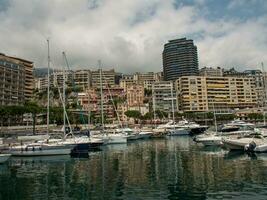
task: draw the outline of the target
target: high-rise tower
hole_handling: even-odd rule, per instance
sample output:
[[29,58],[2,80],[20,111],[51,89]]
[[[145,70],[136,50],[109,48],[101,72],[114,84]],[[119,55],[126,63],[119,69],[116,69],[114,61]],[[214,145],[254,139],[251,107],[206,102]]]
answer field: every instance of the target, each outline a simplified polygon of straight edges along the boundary
[[168,81],[172,80],[176,80],[178,78],[182,76],[194,75],[198,75],[198,60],[197,47],[194,45],[193,40],[187,40],[186,38],[182,38],[180,39],[170,40],[169,42],[164,45],[164,48],[162,56],[163,58],[163,66],[164,80]]

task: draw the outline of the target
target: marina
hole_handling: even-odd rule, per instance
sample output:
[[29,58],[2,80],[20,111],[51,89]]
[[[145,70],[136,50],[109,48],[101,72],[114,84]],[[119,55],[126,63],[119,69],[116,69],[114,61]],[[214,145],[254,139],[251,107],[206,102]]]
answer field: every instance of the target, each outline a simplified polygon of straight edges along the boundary
[[258,154],[251,156],[242,152],[229,152],[220,148],[206,148],[195,143],[191,137],[187,136],[181,136],[179,137],[171,137],[159,139],[141,140],[125,144],[112,145],[104,146],[102,151],[94,152],[89,152],[89,158],[73,158],[66,156],[24,157],[12,157],[4,164],[0,165],[0,199],[21,199],[25,200],[30,199],[246,199],[253,196],[253,199],[266,199],[267,180],[265,175],[267,168],[267,154]]
[[267,1],[259,0],[248,1],[170,0],[160,1],[92,0],[38,1],[0,0],[1,37],[0,58],[0,200],[135,200],[267,200],[267,73],[265,67],[267,60],[266,34],[267,30]]

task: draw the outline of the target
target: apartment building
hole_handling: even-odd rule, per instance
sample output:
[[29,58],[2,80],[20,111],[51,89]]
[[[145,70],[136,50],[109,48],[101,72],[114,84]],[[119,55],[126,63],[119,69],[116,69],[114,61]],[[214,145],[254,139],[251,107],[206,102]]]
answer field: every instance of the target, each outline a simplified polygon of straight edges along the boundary
[[80,87],[85,90],[86,89],[90,88],[91,86],[91,71],[89,70],[77,70],[75,71],[74,72],[74,78],[75,86]]
[[135,106],[139,106],[143,105],[144,97],[144,87],[142,83],[134,83],[127,85],[126,95],[127,97],[127,103],[129,107]]
[[102,71],[102,75],[100,76],[100,69],[99,69],[95,71],[91,71],[91,75],[92,87],[96,88],[100,88],[100,77],[102,76],[102,84],[103,88],[112,87],[116,86],[115,85],[115,76],[116,74],[114,69],[108,70],[101,70]]
[[152,96],[154,104],[155,110],[158,110],[166,112],[171,116],[172,108],[173,108],[175,112],[178,111],[178,101],[177,101],[175,88],[172,81],[161,81],[153,83],[152,88]]
[[179,102],[179,110],[187,112],[188,111],[214,111],[225,113],[229,112],[234,109],[239,108],[250,108],[256,106],[257,102],[257,98],[255,90],[255,82],[253,78],[247,77],[214,77],[192,76],[184,76],[179,78],[176,82],[177,98]]
[[0,105],[17,105],[22,104],[26,101],[32,98],[33,89],[34,85],[33,72],[33,62],[24,59],[8,56],[4,54],[0,54]]
[[137,82],[135,80],[134,82],[133,75],[123,75],[119,82],[119,86],[124,89],[125,92],[127,89],[127,85],[132,84]]
[[219,67],[215,68],[208,67],[204,67],[199,70],[199,75],[202,76],[213,76],[211,77],[219,76],[219,77],[223,76],[223,69]]
[[[79,103],[85,111],[89,111],[94,114],[95,118],[100,118],[101,116],[101,98],[100,89],[96,88],[90,88],[85,91],[86,92],[78,93],[78,101]],[[112,87],[114,88],[103,88],[103,112],[105,117],[112,118],[116,118],[115,105],[116,107],[117,102],[116,102],[118,99],[123,100],[126,98],[126,95],[122,88],[116,87]]]

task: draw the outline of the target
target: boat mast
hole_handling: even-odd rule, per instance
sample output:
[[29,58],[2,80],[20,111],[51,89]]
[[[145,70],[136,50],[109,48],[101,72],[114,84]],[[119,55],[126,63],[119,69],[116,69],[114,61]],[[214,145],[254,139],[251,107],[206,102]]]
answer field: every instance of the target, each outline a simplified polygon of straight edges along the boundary
[[263,106],[262,104],[263,108],[263,111],[264,125],[266,125],[266,119],[265,112],[266,98],[266,93],[267,95],[266,90],[266,85],[265,74],[264,65],[262,61],[261,65],[262,67],[263,81]]
[[103,106],[103,90],[102,75],[101,60],[98,61],[99,66],[100,80],[100,88],[101,102],[101,116],[102,130],[104,130],[104,121]]
[[[63,127],[64,139],[66,135],[66,116],[65,109],[66,101],[65,86],[65,80],[66,82],[65,75],[65,68],[63,64],[63,86],[62,90],[63,96],[63,103],[62,101],[63,105]],[[64,60],[65,53],[66,52],[61,53],[63,54],[63,58]]]
[[155,105],[155,97],[154,84],[152,86],[152,99],[153,97],[152,101],[153,105],[153,110],[154,124],[156,127],[156,118]]
[[47,82],[48,80],[47,87],[47,134],[49,134],[49,122],[50,118],[49,114],[50,104],[50,99],[49,101],[50,97],[50,52],[49,39],[47,39],[48,53],[48,75],[47,75],[48,77]]
[[90,123],[90,120],[91,116],[90,103],[90,96],[89,92],[90,92],[88,87],[88,130],[90,126],[91,121]]
[[[64,119],[64,126],[66,125],[66,121],[67,121],[70,131],[71,134],[73,134],[72,127],[66,111],[65,100],[66,96],[65,98],[66,94],[65,96],[65,79],[64,82],[64,87],[63,92],[64,90],[63,97],[62,99],[61,94],[60,92],[59,92],[61,100],[63,105]],[[66,55],[66,53],[64,52],[62,52],[63,56],[63,60],[64,59],[67,66],[69,70],[70,70],[70,69]],[[64,79],[65,77],[65,67],[63,67],[64,75]],[[63,99],[64,97],[64,101]],[[65,134],[64,136],[66,136]]]

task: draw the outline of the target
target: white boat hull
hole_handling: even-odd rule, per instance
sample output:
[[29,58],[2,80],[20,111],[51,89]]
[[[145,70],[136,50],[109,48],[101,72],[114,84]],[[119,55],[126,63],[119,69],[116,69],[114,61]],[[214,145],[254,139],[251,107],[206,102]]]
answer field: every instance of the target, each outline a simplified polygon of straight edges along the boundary
[[119,135],[113,134],[115,135],[109,135],[108,137],[107,144],[123,144],[127,143],[127,137],[123,135]]
[[100,139],[104,141],[104,144],[108,145],[111,144],[123,144],[127,143],[127,136],[122,134],[110,134],[106,135],[102,135],[93,137],[96,139]]
[[153,133],[151,132],[140,132],[138,135],[138,139],[147,139],[151,137]]
[[254,150],[254,152],[259,153],[263,153],[267,152],[267,144],[263,144],[263,145],[256,146]]
[[232,150],[240,150],[244,151],[245,150],[245,146],[252,142],[253,141],[255,140],[252,138],[242,138],[240,139],[224,139],[222,140],[223,144],[227,149]]
[[127,135],[126,138],[127,136],[127,141],[138,140],[139,139],[139,135],[137,134],[133,134],[131,135]]
[[66,145],[62,146],[35,146],[34,148],[32,147],[23,146],[21,147],[11,148],[10,151],[9,151],[12,156],[44,156],[63,155],[68,155],[70,154],[73,147],[73,145]]
[[10,158],[11,154],[0,154],[0,164],[4,163],[5,162]]

